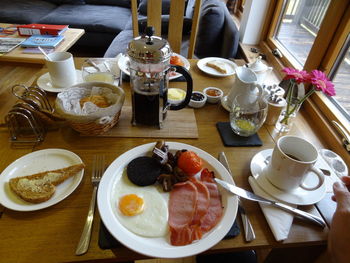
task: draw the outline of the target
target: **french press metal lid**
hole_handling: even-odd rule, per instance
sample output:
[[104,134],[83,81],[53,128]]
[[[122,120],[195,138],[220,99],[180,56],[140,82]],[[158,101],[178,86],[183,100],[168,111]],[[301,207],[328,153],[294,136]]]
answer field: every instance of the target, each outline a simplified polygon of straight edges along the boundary
[[166,39],[160,38],[162,37],[153,36],[154,31],[153,27],[147,27],[145,36],[141,36],[134,39],[129,43],[127,52],[130,58],[134,60],[139,63],[143,63],[147,64],[152,63],[160,63],[169,61],[172,51],[169,44]]

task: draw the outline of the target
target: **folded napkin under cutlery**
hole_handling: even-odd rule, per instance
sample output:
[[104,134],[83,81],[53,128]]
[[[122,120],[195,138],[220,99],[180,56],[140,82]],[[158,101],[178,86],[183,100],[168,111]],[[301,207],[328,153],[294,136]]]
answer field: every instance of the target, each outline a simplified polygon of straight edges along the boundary
[[[288,236],[294,217],[291,213],[284,211],[279,208],[275,207],[271,205],[264,204],[259,202],[259,204],[275,238],[278,241],[282,241],[288,238]],[[248,180],[254,193],[268,199],[276,201],[281,202],[265,192],[257,183],[255,179],[251,175]],[[288,204],[290,206],[295,208],[298,206],[294,205]]]

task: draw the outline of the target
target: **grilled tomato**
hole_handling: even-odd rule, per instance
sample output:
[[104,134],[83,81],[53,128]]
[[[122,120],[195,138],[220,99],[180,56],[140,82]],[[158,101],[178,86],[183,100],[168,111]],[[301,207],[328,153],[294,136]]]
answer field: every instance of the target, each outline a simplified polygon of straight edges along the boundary
[[186,152],[182,152],[178,159],[177,164],[177,166],[183,170],[186,173],[190,175],[197,174],[195,173],[199,172],[202,168],[203,163],[201,158],[195,153],[191,151],[184,151]]
[[184,64],[180,57],[176,56],[171,56],[170,60],[170,64],[174,65],[183,66],[184,66]]

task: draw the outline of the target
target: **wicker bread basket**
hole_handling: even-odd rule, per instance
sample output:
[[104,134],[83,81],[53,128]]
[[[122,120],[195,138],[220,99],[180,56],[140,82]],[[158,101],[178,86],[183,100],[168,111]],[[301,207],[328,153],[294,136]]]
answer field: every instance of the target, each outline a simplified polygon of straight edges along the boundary
[[[121,111],[125,98],[125,94],[122,88],[112,84],[101,82],[89,82],[77,84],[62,92],[69,92],[66,94],[70,94],[69,89],[83,88],[86,90],[92,90],[93,87],[99,87],[104,89],[106,88],[110,89],[116,99],[117,100],[108,107],[109,108],[99,110],[97,113],[91,114],[75,114],[71,112],[66,112],[68,111],[64,109],[58,95],[55,102],[55,108],[56,112],[66,120],[73,129],[84,135],[97,135],[105,133],[109,130],[118,122]],[[67,95],[65,94],[59,94],[62,95]]]

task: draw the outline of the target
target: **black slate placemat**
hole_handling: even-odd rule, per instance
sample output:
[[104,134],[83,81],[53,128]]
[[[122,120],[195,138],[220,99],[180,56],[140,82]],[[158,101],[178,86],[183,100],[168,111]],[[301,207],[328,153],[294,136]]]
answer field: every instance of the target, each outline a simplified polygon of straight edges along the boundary
[[[100,225],[99,234],[98,244],[101,249],[110,249],[117,248],[122,246],[122,244],[115,239],[110,233],[105,226],[102,221],[100,221]],[[231,228],[224,238],[225,239],[232,238],[240,234],[240,229],[238,225],[235,220]]]
[[251,136],[247,137],[239,136],[235,134],[232,130],[229,122],[218,122],[216,125],[222,140],[225,146],[234,146],[238,147],[247,146],[262,146],[263,144],[260,138],[257,133]]

